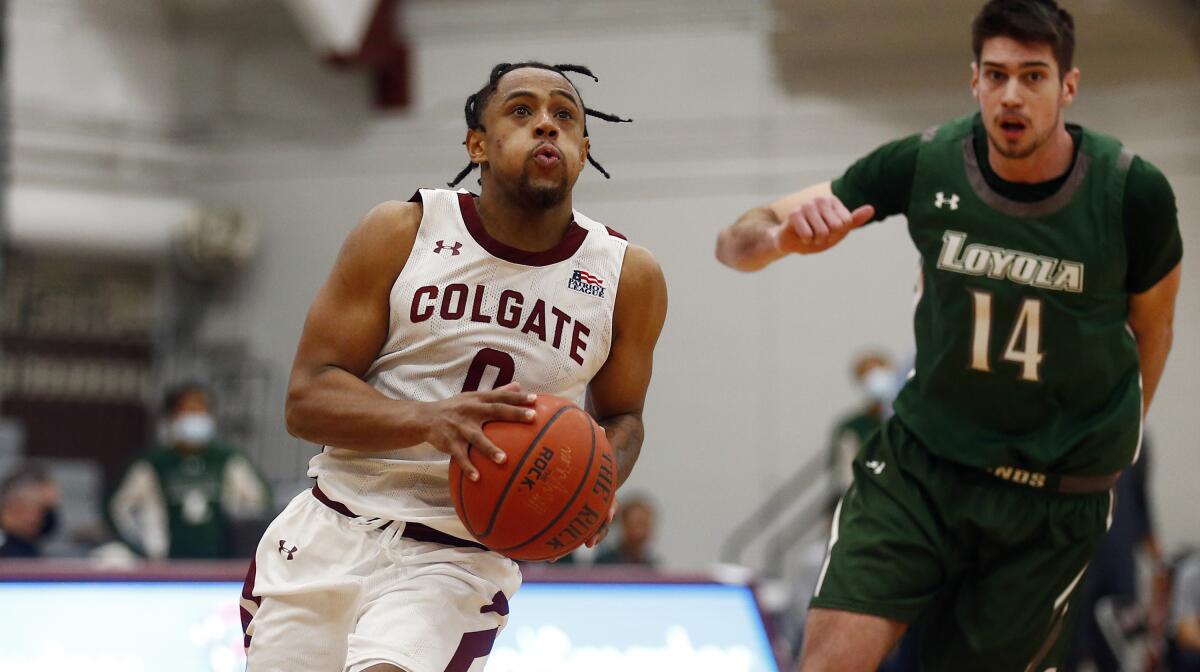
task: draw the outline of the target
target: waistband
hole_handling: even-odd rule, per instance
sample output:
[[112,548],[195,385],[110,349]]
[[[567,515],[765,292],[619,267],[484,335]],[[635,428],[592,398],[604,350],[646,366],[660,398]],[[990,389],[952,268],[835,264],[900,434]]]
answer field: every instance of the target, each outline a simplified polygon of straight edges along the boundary
[[1104,492],[1113,488],[1120,476],[1121,472],[1091,476],[1047,474],[1014,467],[995,467],[984,471],[995,477],[1013,484],[1065,494],[1091,494]]
[[[479,543],[465,540],[416,522],[406,522],[400,536],[417,541],[435,543],[448,546],[464,548],[474,548],[487,551],[491,550]],[[318,484],[314,483],[312,493],[315,498],[327,507],[344,516],[351,518],[359,517],[343,504],[331,499],[321,491]],[[390,521],[378,529],[384,529],[391,525]]]

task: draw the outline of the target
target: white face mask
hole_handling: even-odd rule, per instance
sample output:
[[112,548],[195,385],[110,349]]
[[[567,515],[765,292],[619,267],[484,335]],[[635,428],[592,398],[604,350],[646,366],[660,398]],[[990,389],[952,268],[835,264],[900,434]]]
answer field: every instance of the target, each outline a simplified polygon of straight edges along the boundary
[[206,444],[214,438],[216,429],[213,417],[207,413],[199,412],[190,412],[182,414],[172,421],[169,428],[169,437],[173,443],[200,446]]
[[891,401],[895,392],[895,374],[890,368],[882,367],[876,367],[867,373],[863,380],[863,387],[870,399],[874,401],[886,403]]

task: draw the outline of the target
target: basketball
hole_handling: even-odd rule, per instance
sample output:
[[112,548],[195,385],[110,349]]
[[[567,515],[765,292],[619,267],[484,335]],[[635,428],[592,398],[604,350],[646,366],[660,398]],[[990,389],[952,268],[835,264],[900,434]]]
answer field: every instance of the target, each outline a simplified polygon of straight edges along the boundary
[[455,461],[450,462],[450,489],[455,510],[469,532],[489,548],[515,560],[529,561],[550,560],[573,550],[591,538],[605,522],[616,488],[616,461],[605,434],[588,413],[564,398],[542,393],[535,402],[536,418],[533,423],[491,422],[484,425],[484,433],[508,455],[503,465],[487,459],[473,460],[480,473],[479,481],[470,481]]

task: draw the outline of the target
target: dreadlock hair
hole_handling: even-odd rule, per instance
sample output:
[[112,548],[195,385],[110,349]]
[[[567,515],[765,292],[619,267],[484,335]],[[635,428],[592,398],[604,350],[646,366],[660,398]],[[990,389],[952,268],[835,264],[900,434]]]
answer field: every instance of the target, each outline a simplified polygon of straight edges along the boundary
[[[523,68],[537,68],[556,72],[564,77],[572,86],[582,105],[582,97],[577,87],[567,74],[569,72],[583,75],[599,81],[588,67],[574,64],[558,64],[554,65],[533,61],[516,63],[500,63],[492,68],[487,84],[466,99],[464,114],[468,130],[486,130],[482,122],[482,115],[491,97],[496,92],[500,78],[511,71]],[[584,137],[588,137],[586,117],[591,116],[608,122],[623,123],[632,122],[632,120],[596,110],[584,106]],[[453,188],[472,172],[478,164],[470,161],[447,186]],[[606,179],[610,179],[610,175],[589,151],[587,158],[590,164],[602,173]]]

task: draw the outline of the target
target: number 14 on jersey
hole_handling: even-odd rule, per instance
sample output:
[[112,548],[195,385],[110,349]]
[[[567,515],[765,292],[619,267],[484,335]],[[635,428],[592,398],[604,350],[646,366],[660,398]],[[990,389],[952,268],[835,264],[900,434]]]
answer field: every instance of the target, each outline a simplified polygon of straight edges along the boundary
[[[1016,363],[1021,366],[1020,379],[1035,382],[1040,381],[1039,368],[1044,356],[1040,350],[1043,303],[1041,299],[1027,298],[1022,304],[1002,355],[1002,360]],[[974,320],[970,368],[978,371],[992,372],[989,355],[992,317],[992,296],[990,292],[972,289]]]

